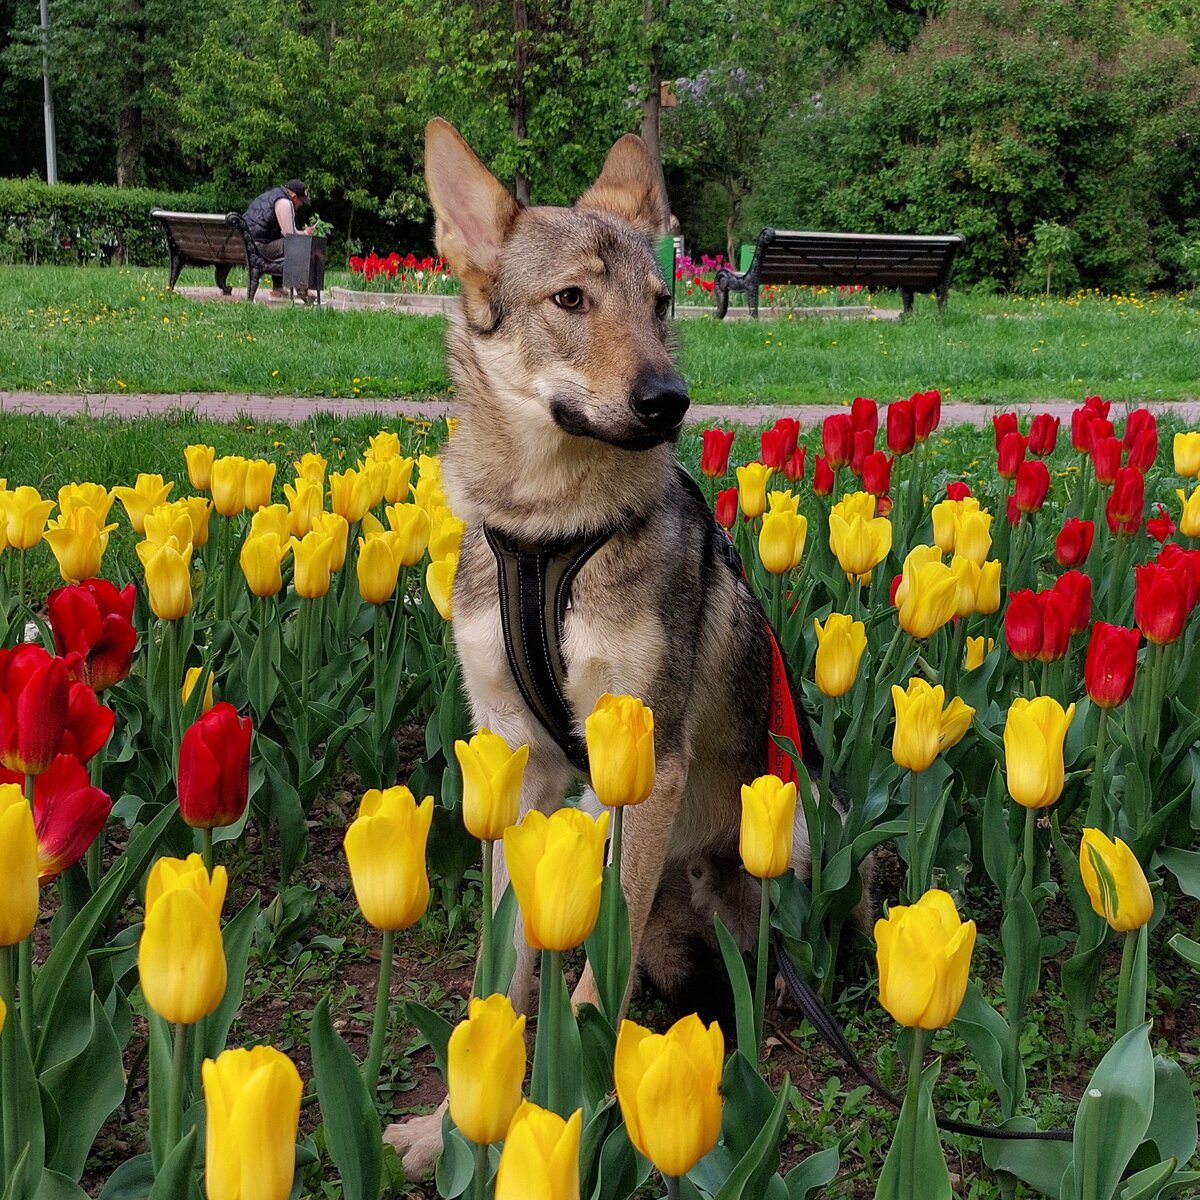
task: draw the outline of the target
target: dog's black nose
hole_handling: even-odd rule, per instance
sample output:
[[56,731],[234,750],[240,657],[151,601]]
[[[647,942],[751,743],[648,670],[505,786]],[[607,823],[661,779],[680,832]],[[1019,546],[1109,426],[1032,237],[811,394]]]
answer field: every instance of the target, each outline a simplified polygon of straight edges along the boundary
[[684,381],[674,372],[666,373],[654,372],[643,374],[635,380],[630,399],[631,407],[644,424],[656,430],[664,431],[676,428],[681,422],[690,402]]

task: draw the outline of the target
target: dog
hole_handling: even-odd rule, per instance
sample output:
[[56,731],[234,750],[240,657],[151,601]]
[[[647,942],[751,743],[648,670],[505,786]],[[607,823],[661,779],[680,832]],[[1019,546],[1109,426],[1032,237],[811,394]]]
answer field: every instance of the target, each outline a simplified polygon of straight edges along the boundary
[[[455,512],[467,522],[453,594],[453,631],[473,718],[515,745],[529,743],[521,810],[559,808],[580,768],[534,712],[506,650],[498,556],[491,530],[526,548],[601,541],[573,576],[561,625],[562,688],[576,736],[602,692],[640,697],[654,713],[657,772],[651,798],[625,812],[622,871],[635,963],[644,945],[655,949],[640,967],[667,992],[686,996],[690,970],[672,928],[709,926],[715,908],[751,943],[757,927],[758,887],[737,864],[741,786],[766,772],[773,647],[765,613],[739,571],[730,568],[728,539],[675,459],[674,448],[690,400],[673,360],[669,292],[656,264],[654,241],[669,217],[658,173],[641,139],[629,134],[615,142],[596,181],[571,208],[520,207],[448,122],[436,118],[427,126],[425,164],[439,251],[461,283],[461,301],[446,338],[459,422],[443,456],[443,478]],[[389,1127],[386,1137],[401,1152],[410,1178],[427,1174],[440,1147],[441,1112]],[[510,995],[518,1012],[528,1006],[534,957],[518,930],[518,963]],[[801,815],[795,829],[793,867],[803,875],[809,868],[809,837]],[[586,967],[573,996],[576,1004],[596,999],[594,980]],[[816,744],[801,718],[806,765],[819,771]],[[496,847],[495,899],[508,885],[503,855]],[[659,893],[660,927],[650,920]]]

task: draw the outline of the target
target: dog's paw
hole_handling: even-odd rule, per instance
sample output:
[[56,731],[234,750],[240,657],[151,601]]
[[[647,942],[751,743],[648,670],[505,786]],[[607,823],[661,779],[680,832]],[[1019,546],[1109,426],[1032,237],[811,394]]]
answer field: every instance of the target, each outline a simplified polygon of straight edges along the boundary
[[437,1160],[442,1150],[442,1120],[446,1105],[444,1101],[435,1112],[424,1116],[413,1117],[387,1127],[383,1134],[384,1142],[393,1146],[402,1161],[406,1176],[409,1180],[418,1181],[432,1178]]

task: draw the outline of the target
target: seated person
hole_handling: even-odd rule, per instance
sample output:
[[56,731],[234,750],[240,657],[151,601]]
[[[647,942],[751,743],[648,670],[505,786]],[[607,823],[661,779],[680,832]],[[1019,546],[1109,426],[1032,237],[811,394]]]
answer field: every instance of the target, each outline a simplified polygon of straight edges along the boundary
[[[301,230],[297,228],[296,213],[308,200],[305,182],[293,178],[281,187],[272,188],[258,196],[249,206],[244,215],[247,227],[266,259],[272,261],[282,258],[284,253],[283,236],[299,232],[310,235],[314,232],[311,226]],[[272,275],[271,297],[280,298],[284,295],[281,276]]]

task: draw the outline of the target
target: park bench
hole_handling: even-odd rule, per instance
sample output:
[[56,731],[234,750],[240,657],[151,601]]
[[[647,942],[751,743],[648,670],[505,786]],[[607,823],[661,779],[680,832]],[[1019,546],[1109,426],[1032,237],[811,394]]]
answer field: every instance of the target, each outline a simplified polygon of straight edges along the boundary
[[905,313],[911,310],[916,291],[935,292],[940,307],[944,307],[954,259],[964,240],[960,235],[937,236],[786,231],[767,228],[760,233],[749,265],[741,274],[724,267],[716,273],[714,291],[717,318],[725,317],[731,290],[744,293],[751,316],[757,317],[760,285],[863,285],[873,288],[891,288],[901,291]]
[[232,294],[227,279],[232,266],[245,266],[248,270],[247,298],[253,301],[262,274],[283,275],[284,259],[267,260],[254,239],[241,215],[237,213],[219,214],[174,212],[156,209],[151,212],[151,217],[163,224],[170,261],[169,290],[173,290],[184,266],[214,266],[217,287],[225,295]]

